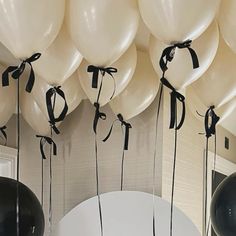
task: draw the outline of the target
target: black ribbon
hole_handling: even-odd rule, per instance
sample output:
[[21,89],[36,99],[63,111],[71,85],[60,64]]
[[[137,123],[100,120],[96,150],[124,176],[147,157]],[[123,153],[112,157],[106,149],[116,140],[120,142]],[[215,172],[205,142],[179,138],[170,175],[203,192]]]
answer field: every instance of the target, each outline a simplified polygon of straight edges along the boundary
[[3,137],[5,141],[5,146],[7,142],[7,134],[5,130],[8,128],[5,126],[1,127],[0,128],[0,132],[1,132]]
[[109,138],[111,135],[115,121],[120,121],[122,127],[123,125],[125,128],[125,133],[124,146],[124,150],[128,150],[129,142],[129,134],[130,128],[132,128],[131,124],[125,121],[124,120],[123,116],[120,114],[117,115],[118,119],[114,121],[107,136],[103,139],[103,142],[106,142]]
[[49,145],[53,145],[52,146],[53,155],[56,156],[57,154],[57,148],[56,144],[51,137],[44,136],[38,135],[35,136],[38,138],[40,138],[40,150],[42,157],[44,160],[47,159],[44,151],[44,147],[47,142]]
[[[60,89],[62,87],[60,86],[56,87],[53,87],[48,90],[46,94],[46,102],[49,119],[49,123],[50,123],[52,128],[56,134],[59,134],[60,132],[56,126],[56,123],[64,120],[68,111],[68,107],[64,92]],[[62,97],[64,101],[64,107],[58,117],[55,117],[54,110],[55,101],[57,93],[60,97]],[[54,101],[52,101],[52,97],[54,96]]]
[[[207,138],[212,137],[210,136],[215,135],[216,131],[216,125],[220,119],[220,117],[216,115],[216,114],[214,110],[214,108],[216,107],[212,106],[206,111],[205,118],[205,133]],[[210,117],[211,119],[210,125],[209,123]]]
[[39,59],[41,55],[40,53],[35,53],[35,54],[25,60],[23,60],[21,64],[18,66],[10,66],[3,72],[2,77],[2,86],[9,86],[9,74],[11,74],[11,77],[16,80],[20,78],[20,77],[24,71],[27,63],[30,67],[31,68],[30,73],[26,87],[26,91],[30,93],[34,85],[35,79],[35,74],[31,63]]
[[99,103],[95,102],[97,103],[94,103],[94,107],[96,108],[95,111],[95,115],[93,124],[93,128],[95,135],[97,132],[97,127],[99,119],[104,120],[106,120],[106,114],[102,112],[100,112],[100,107]]
[[167,63],[172,61],[174,57],[176,48],[182,49],[187,48],[189,51],[192,59],[193,69],[195,69],[199,67],[199,63],[197,55],[195,51],[191,48],[191,45],[192,41],[190,40],[188,40],[182,43],[177,43],[164,49],[163,53],[162,54],[160,59],[159,64],[163,72],[164,72],[168,69],[167,64]]
[[115,72],[116,74],[118,70],[117,69],[113,67],[109,67],[105,68],[93,66],[94,65],[89,65],[87,69],[87,72],[93,73],[92,82],[92,88],[98,88],[98,82],[99,72],[103,75],[101,83],[99,90],[97,102],[99,102],[100,95],[102,88],[103,81],[103,77],[104,77],[106,73],[110,75],[112,77],[114,85],[114,89],[110,99],[112,99],[115,93],[116,87],[116,85],[115,80],[113,75]]
[[87,69],[87,72],[92,73],[93,73],[92,80],[92,88],[98,88],[98,83],[99,71],[102,75],[103,77],[106,73],[108,74],[114,79],[113,75],[115,72],[116,74],[118,70],[117,69],[113,67],[109,67],[105,68],[99,67],[93,65],[89,65]]
[[[171,90],[173,91],[170,93],[171,97],[171,115],[170,124],[169,128],[171,129],[175,128],[178,130],[181,128],[184,122],[186,113],[185,101],[185,97],[180,93],[176,91],[176,90],[169,82],[166,78],[162,77],[161,80],[162,84]],[[178,125],[176,127],[175,123],[176,125],[177,116],[176,118],[177,111],[176,113],[177,105],[177,101],[181,102],[182,106],[182,112],[181,119]]]

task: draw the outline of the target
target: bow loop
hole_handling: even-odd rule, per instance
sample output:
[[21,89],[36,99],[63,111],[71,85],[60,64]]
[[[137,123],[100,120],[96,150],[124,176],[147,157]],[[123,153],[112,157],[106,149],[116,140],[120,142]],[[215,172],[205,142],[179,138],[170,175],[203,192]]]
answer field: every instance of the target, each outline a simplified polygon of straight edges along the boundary
[[[162,84],[171,90],[170,97],[171,95],[171,115],[170,124],[169,128],[172,129],[174,128],[178,130],[182,127],[183,123],[184,123],[186,110],[185,103],[185,97],[174,88],[166,78],[162,77],[161,80]],[[179,100],[182,104],[182,114],[181,119],[178,125],[177,126],[176,123],[177,117],[177,100]]]
[[116,121],[120,121],[121,125],[121,126],[125,126],[125,135],[124,146],[124,150],[128,150],[129,140],[129,132],[130,128],[132,128],[131,124],[125,121],[122,115],[120,114],[118,114],[117,117],[119,119],[114,120],[111,127],[109,132],[107,136],[103,139],[103,142],[106,142],[109,138],[111,135],[113,128],[114,125]]
[[36,135],[37,138],[40,138],[40,149],[41,155],[43,159],[47,159],[45,154],[44,147],[47,142],[50,145],[52,145],[53,156],[54,154],[56,157],[57,153],[57,148],[56,144],[51,137],[39,135]]
[[30,68],[30,73],[27,84],[26,85],[26,91],[30,93],[31,92],[34,85],[35,80],[35,76],[33,68],[31,63],[39,59],[41,55],[40,53],[35,53],[35,54],[25,60],[23,60],[21,64],[18,66],[10,66],[3,72],[2,77],[2,86],[9,86],[9,74],[11,74],[12,78],[16,80],[20,78],[20,77],[23,73],[27,64],[29,64]]
[[187,48],[190,54],[192,59],[193,69],[195,69],[199,67],[199,63],[198,58],[196,53],[191,47],[192,40],[187,40],[181,43],[175,43],[175,44],[164,49],[159,62],[160,67],[164,74],[168,69],[167,64],[173,60],[175,53],[176,48],[183,49]]
[[99,72],[103,75],[101,76],[105,76],[106,73],[110,75],[113,79],[114,76],[113,75],[115,72],[116,74],[118,70],[116,68],[112,67],[102,68],[104,67],[98,67],[93,65],[89,65],[87,69],[87,72],[93,73],[92,80],[92,88],[98,88],[98,82]]
[[[49,89],[46,93],[46,101],[48,114],[49,118],[49,122],[51,126],[56,134],[59,134],[60,132],[56,126],[56,122],[57,123],[64,120],[67,114],[68,110],[68,106],[64,92],[61,90],[61,86],[56,86],[58,87],[53,87]],[[55,117],[54,111],[56,98],[57,94],[58,95],[64,100],[64,107],[58,117]],[[52,98],[54,96],[54,100],[52,103]]]
[[104,120],[106,120],[106,114],[102,112],[100,112],[100,107],[99,103],[94,103],[95,111],[95,115],[93,124],[93,128],[95,135],[97,132],[97,127],[99,119]]

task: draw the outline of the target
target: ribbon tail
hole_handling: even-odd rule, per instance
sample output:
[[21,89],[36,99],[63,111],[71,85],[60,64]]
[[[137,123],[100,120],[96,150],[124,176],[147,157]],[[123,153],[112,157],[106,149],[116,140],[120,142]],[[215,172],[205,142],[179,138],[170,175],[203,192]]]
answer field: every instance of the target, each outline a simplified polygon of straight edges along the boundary
[[125,131],[125,137],[124,146],[124,150],[128,150],[129,140],[129,130],[130,128],[126,126]]
[[10,66],[3,72],[2,77],[2,85],[3,87],[8,86],[9,86],[9,73],[10,73],[17,69],[19,67],[14,66]]
[[45,156],[44,149],[43,138],[41,138],[40,143],[40,150],[42,158],[43,159],[45,160],[46,158],[46,154]]
[[177,104],[176,97],[174,92],[171,92],[171,100],[170,109],[170,113],[171,115],[169,128],[172,129],[175,127],[176,119],[176,112],[177,106],[176,108]]
[[185,120],[186,110],[185,101],[181,101],[182,103],[182,114],[181,119],[177,127],[176,128],[178,131],[183,125]]
[[193,69],[199,68],[199,62],[198,57],[196,53],[192,48],[188,47],[188,49],[191,55],[193,65]]
[[110,129],[108,134],[103,140],[103,142],[106,142],[109,138],[111,135],[113,129],[114,123],[113,123]]
[[26,90],[29,94],[31,92],[34,85],[35,79],[35,74],[32,66],[30,63],[31,70],[30,71],[30,75],[26,86]]

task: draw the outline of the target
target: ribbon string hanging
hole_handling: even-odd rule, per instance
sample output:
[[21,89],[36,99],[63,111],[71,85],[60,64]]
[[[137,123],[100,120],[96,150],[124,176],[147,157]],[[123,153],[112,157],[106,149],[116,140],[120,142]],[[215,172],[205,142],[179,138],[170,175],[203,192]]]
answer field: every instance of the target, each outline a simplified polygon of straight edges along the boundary
[[[205,171],[204,176],[205,176],[204,180],[205,184],[204,183],[205,188],[204,193],[204,232],[206,236],[207,236],[209,232],[210,222],[210,217],[208,220],[207,215],[207,208],[208,200],[207,202],[208,192],[207,184],[208,180],[208,161],[209,145],[209,141],[210,137],[215,136],[214,155],[214,169],[215,171],[216,157],[217,148],[216,139],[216,126],[220,119],[219,115],[218,117],[214,110],[215,108],[216,107],[212,106],[206,111],[204,119],[205,133],[206,138],[205,157]],[[214,177],[213,175],[213,179],[214,181]]]
[[95,137],[95,154],[96,174],[96,189],[98,200],[99,214],[100,222],[100,226],[101,236],[103,236],[104,232],[103,228],[103,224],[102,207],[100,195],[99,177],[98,148],[97,131],[97,127],[100,119],[101,120],[106,120],[106,114],[100,111],[100,104],[99,102],[102,90],[103,84],[103,80],[106,73],[110,75],[110,76],[113,80],[114,86],[113,92],[110,99],[112,99],[115,93],[116,89],[116,85],[115,80],[113,74],[118,72],[117,68],[110,67],[106,68],[98,67],[93,65],[89,65],[86,72],[93,73],[92,78],[92,83],[91,87],[95,89],[99,88],[98,87],[99,74],[101,73],[102,76],[96,101],[94,104],[95,109],[95,113],[93,123],[93,129]]
[[[123,134],[124,132],[124,141],[122,154],[121,169],[121,188],[120,186],[121,191],[123,191],[124,177],[124,165],[125,155],[125,151],[128,150],[129,144],[129,136],[130,130],[132,127],[130,123],[126,122],[121,114],[118,114],[117,117],[118,118],[114,121],[113,121],[112,125],[108,134],[103,140],[103,142],[105,142],[110,138],[115,122],[119,121],[121,125],[122,131]],[[125,131],[123,131],[123,127],[125,127]]]
[[[25,69],[26,64],[30,64],[29,65],[31,69],[29,78],[26,87],[26,91],[30,93],[34,85],[35,77],[33,68],[31,63],[37,60],[42,55],[39,53],[34,54],[34,55],[27,59],[22,61],[22,63],[18,66],[10,66],[3,72],[2,77],[2,87],[9,86],[9,73],[13,79],[17,80],[17,166],[16,177],[17,181],[16,198],[16,236],[20,236],[20,194],[19,190],[20,170],[20,78],[23,73]],[[1,131],[4,137],[7,138],[5,131],[5,127],[1,127]]]
[[[170,236],[174,235],[173,234],[173,210],[174,200],[175,178],[176,167],[177,153],[177,144],[178,130],[183,126],[185,119],[186,108],[185,107],[185,97],[174,88],[165,76],[165,74],[168,69],[168,64],[174,59],[176,48],[181,49],[187,49],[191,56],[193,66],[193,70],[199,67],[199,63],[197,55],[195,51],[191,47],[191,40],[188,40],[182,43],[177,43],[168,47],[164,49],[159,62],[160,67],[162,71],[160,90],[158,105],[157,110],[156,125],[155,146],[154,150],[153,183],[153,236],[157,235],[156,234],[156,228],[155,226],[156,222],[155,201],[154,196],[155,198],[155,181],[156,171],[157,139],[158,125],[161,105],[163,97],[163,86],[171,90],[170,97],[170,124],[169,128],[175,130],[174,141],[173,167],[172,176],[171,202],[170,228]],[[180,121],[178,123],[178,117],[177,104],[178,100],[182,105],[182,113]]]
[[[44,160],[47,160],[44,148],[46,144],[48,144],[50,148],[49,155],[49,176],[50,180],[49,185],[49,234],[51,234],[52,226],[53,215],[52,210],[52,194],[53,176],[52,159],[52,155],[57,155],[57,146],[53,139],[53,130],[57,135],[61,133],[60,132],[56,125],[59,122],[63,121],[65,118],[67,114],[68,110],[68,105],[66,99],[66,97],[63,91],[60,86],[56,86],[58,87],[53,87],[49,89],[46,93],[46,104],[48,113],[50,129],[50,137],[42,135],[36,135],[37,138],[40,138],[40,151],[42,159],[42,171],[41,175],[42,180],[41,193],[41,198],[42,204],[43,206],[44,196]],[[60,114],[56,116],[55,114],[56,100],[57,96],[58,96],[64,100],[64,106],[60,112]]]

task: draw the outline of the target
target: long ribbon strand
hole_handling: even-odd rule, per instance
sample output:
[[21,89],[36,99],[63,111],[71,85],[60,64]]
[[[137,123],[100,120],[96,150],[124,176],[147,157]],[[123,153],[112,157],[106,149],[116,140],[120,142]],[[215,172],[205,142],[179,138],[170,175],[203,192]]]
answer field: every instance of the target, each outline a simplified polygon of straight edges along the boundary
[[152,220],[153,236],[157,235],[156,234],[156,206],[155,202],[156,180],[156,163],[157,149],[157,145],[158,129],[160,113],[161,106],[163,95],[163,85],[162,83],[160,84],[159,97],[157,111],[156,117],[155,138],[155,144],[153,160],[153,185],[152,189],[153,201],[153,222]]
[[17,189],[16,206],[16,230],[17,236],[20,236],[20,201],[19,203],[20,195],[19,188],[20,170],[20,81],[21,80],[17,79]]
[[[124,142],[122,151],[121,166],[121,177],[120,186],[120,190],[123,191],[124,177],[124,169],[125,155],[125,151],[128,150],[129,144],[129,133],[132,126],[131,124],[125,121],[122,115],[123,114],[118,114],[117,117],[118,118],[114,120],[111,126],[110,130],[108,134],[103,140],[103,142],[106,142],[110,137],[113,130],[114,124],[118,121],[120,122],[121,126],[122,133],[124,137]],[[123,128],[124,126],[125,130],[124,132]]]

